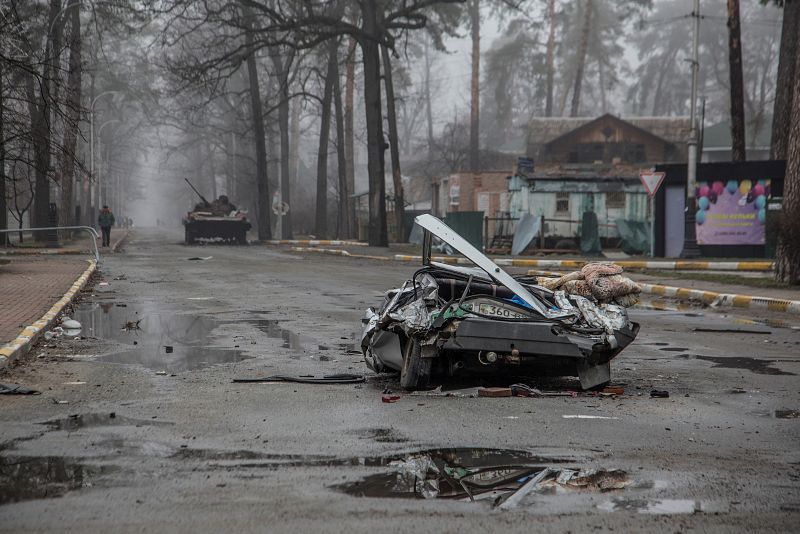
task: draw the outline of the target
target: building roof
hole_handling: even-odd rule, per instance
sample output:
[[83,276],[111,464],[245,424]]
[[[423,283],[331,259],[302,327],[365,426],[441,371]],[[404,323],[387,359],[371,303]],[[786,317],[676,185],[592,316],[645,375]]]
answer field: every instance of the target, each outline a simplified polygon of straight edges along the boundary
[[[581,117],[577,118],[552,117],[548,118],[533,118],[528,124],[528,145],[541,145],[546,144],[578,128],[598,119],[598,117]],[[685,142],[688,137],[690,122],[689,117],[619,117],[615,117],[665,140],[676,144]]]
[[638,180],[639,173],[646,167],[629,164],[604,164],[552,163],[542,163],[536,165],[535,171],[525,176],[525,180],[582,180],[633,179]]

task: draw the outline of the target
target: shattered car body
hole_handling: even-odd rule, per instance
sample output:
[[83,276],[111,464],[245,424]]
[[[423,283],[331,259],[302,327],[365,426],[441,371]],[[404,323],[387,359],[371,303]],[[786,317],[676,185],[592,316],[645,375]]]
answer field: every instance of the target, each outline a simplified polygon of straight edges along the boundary
[[[606,384],[610,379],[610,360],[634,340],[640,325],[629,321],[625,307],[610,303],[600,304],[589,298],[548,289],[535,284],[533,279],[512,277],[436,217],[421,214],[415,221],[424,230],[423,247],[423,267],[399,288],[389,291],[379,309],[369,308],[364,315],[361,346],[367,366],[376,372],[399,371],[401,386],[411,390],[425,388],[432,375],[453,376],[482,373],[578,375],[582,388],[589,389]],[[475,267],[444,264],[430,260],[434,236],[471,260]]]

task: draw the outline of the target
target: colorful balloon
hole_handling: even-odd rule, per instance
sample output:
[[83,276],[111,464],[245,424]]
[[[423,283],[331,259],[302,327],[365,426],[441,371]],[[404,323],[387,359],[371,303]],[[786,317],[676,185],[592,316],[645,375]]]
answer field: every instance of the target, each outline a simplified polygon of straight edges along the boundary
[[755,208],[761,210],[759,209],[764,209],[766,205],[766,196],[762,195],[761,195],[756,198],[755,203]]
[[739,191],[743,196],[747,194],[751,189],[752,187],[752,183],[750,180],[746,179],[740,183],[739,187]]
[[699,192],[698,196],[701,197],[707,197],[710,191],[708,185],[703,185],[699,187]]
[[759,179],[757,182],[757,184],[764,186],[768,185],[767,184],[767,180],[765,179]]
[[760,183],[758,183],[753,187],[752,191],[756,197],[760,196],[765,194],[765,185]]
[[766,211],[763,207],[762,209],[759,209],[757,216],[759,222],[763,224],[765,221],[765,217]]
[[698,201],[698,203],[699,207],[703,210],[708,210],[709,208],[710,203],[709,198],[705,196],[701,196]]
[[696,213],[696,223],[700,225],[704,224],[705,218],[705,211],[703,210],[698,210]]
[[711,188],[713,192],[717,195],[719,195],[723,192],[725,188],[724,184],[720,181],[714,181]]
[[730,194],[734,194],[737,190],[739,186],[738,182],[735,180],[729,180],[726,185],[726,189]]

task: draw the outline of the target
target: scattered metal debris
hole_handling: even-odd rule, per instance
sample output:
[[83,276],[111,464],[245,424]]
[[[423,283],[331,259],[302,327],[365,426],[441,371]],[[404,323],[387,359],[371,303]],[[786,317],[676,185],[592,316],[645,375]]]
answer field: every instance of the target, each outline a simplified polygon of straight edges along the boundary
[[234,378],[231,382],[238,383],[255,383],[278,382],[285,382],[309,384],[354,384],[366,382],[364,375],[341,373],[339,374],[332,374],[319,377],[311,375],[299,375],[295,376],[285,375],[275,375],[263,377],[254,377]]
[[27,387],[15,384],[0,383],[0,395],[38,395],[42,392]]

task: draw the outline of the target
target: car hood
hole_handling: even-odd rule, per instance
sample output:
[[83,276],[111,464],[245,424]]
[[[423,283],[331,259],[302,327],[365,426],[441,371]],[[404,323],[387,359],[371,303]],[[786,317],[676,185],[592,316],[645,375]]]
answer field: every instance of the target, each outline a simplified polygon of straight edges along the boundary
[[[440,269],[463,274],[481,277],[487,277],[491,280],[506,287],[532,308],[545,317],[552,318],[566,317],[575,314],[572,310],[551,309],[547,307],[516,280],[470,243],[442,221],[430,214],[424,214],[416,217],[415,221],[424,231],[422,260],[424,265],[434,266]],[[432,236],[436,237],[452,247],[456,251],[464,256],[474,264],[474,268],[457,266],[431,261]]]

